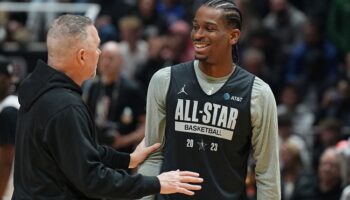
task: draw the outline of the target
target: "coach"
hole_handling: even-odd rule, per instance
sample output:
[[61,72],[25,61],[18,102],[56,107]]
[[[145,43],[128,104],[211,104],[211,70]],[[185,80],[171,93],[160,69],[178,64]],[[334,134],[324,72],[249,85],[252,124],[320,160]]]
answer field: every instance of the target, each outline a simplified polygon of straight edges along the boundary
[[99,146],[96,139],[95,127],[92,116],[81,98],[81,86],[84,81],[95,76],[97,63],[100,53],[99,46],[100,40],[96,29],[89,18],[76,15],[63,15],[57,19],[49,30],[47,35],[48,63],[39,61],[35,69],[22,83],[19,90],[19,101],[21,106],[18,114],[16,144],[14,182],[14,193],[12,199],[56,199],[74,199],[135,198],[150,194],[161,193],[165,194],[178,192],[193,196],[193,190],[198,190],[201,186],[189,184],[187,182],[199,183],[203,180],[194,172],[173,171],[164,173],[156,177],[137,175],[128,175],[123,169],[136,167],[152,152],[158,148],[159,144],[146,148],[142,143],[131,155],[118,152],[107,147]]

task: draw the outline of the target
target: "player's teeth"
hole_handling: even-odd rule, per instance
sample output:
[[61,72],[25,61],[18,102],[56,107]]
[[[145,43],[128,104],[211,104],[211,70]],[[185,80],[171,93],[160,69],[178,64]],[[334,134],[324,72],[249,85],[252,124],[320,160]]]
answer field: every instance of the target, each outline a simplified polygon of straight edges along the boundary
[[205,47],[207,45],[203,44],[196,44],[196,47],[201,48]]

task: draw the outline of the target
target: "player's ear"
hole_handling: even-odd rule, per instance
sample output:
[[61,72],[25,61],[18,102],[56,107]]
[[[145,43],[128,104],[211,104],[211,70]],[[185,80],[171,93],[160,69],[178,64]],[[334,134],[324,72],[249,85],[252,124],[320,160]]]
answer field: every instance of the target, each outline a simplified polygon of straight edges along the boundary
[[240,32],[241,34],[240,30],[235,28],[236,29],[231,29],[230,32],[230,43],[231,45],[235,45],[237,43],[240,36]]

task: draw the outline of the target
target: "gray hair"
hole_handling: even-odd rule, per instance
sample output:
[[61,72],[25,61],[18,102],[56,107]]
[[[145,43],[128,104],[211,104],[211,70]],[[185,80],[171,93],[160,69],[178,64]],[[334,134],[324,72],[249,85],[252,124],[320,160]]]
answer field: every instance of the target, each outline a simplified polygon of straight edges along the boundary
[[59,59],[63,59],[70,55],[73,50],[80,45],[87,44],[85,42],[88,38],[87,27],[94,25],[91,19],[85,16],[77,15],[66,14],[61,16],[54,21],[47,34],[47,44],[48,54],[49,60],[55,59],[55,60]]
[[67,14],[61,16],[55,20],[53,24],[50,28],[47,35],[48,40],[50,37],[57,38],[55,39],[62,37],[64,38],[68,36],[69,37],[79,37],[84,40],[87,36],[86,27],[90,25],[94,25],[91,19],[87,17],[79,15],[75,15]]

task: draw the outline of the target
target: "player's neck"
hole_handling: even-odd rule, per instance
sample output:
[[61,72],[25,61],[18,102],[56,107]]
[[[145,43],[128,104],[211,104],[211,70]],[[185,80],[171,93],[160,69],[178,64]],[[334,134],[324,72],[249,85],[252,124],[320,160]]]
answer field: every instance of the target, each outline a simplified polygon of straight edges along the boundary
[[207,75],[212,77],[216,77],[217,78],[226,76],[232,73],[233,70],[235,70],[235,65],[233,62],[229,62],[223,63],[224,62],[218,63],[211,63],[199,61],[199,67],[202,72]]

